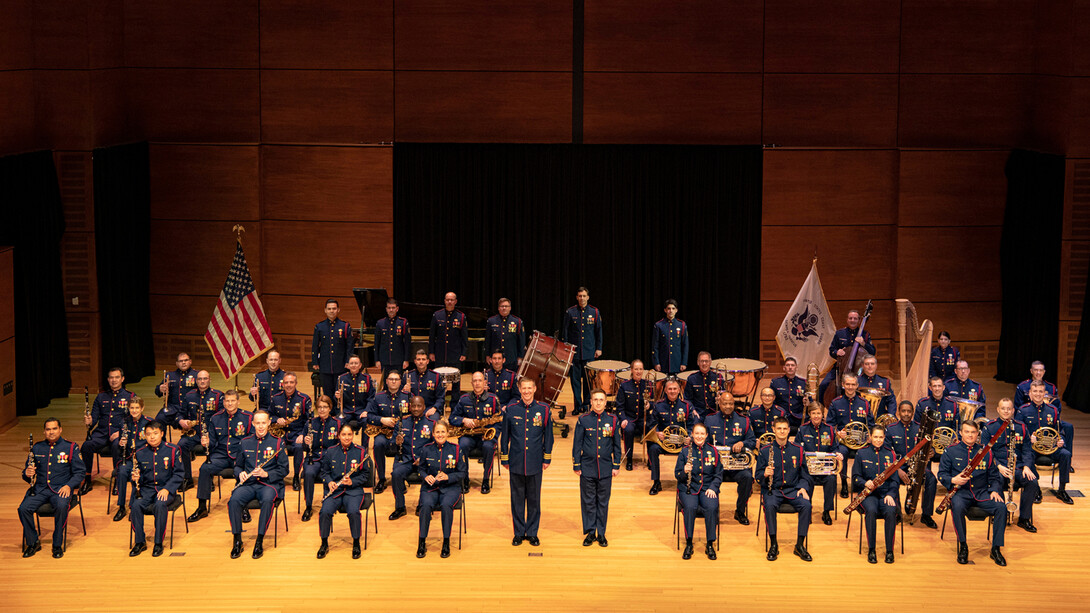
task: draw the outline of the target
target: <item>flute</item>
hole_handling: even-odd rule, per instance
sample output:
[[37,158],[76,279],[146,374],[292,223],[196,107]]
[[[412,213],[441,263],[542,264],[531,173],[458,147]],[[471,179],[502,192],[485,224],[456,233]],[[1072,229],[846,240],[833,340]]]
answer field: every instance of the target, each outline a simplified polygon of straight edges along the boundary
[[355,475],[358,471],[362,469],[366,462],[371,461],[371,456],[365,453],[359,464],[335,483],[323,497],[320,502],[324,502],[324,500],[330,496],[338,489],[341,484],[341,481],[346,478],[350,478]]
[[[278,455],[285,447],[280,447],[275,453],[270,456],[253,470],[257,471],[257,469],[262,469]],[[254,471],[250,471],[243,479],[239,481],[238,485],[241,485],[247,481],[252,475]]]

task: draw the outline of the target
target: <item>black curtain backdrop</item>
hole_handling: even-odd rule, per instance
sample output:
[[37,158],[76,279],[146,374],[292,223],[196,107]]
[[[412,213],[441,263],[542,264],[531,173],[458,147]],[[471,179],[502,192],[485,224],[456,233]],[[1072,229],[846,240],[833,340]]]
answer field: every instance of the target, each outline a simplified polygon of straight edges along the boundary
[[1028,378],[1031,361],[1039,360],[1055,372],[1058,354],[1058,329],[1060,266],[1065,163],[1063,157],[1015,149],[1008,160],[1005,171],[1008,183],[1007,198],[1000,246],[1002,323],[995,379],[1015,383]]
[[[1081,325],[1076,344],[1071,370],[1066,388],[1063,393],[1062,398],[1067,405],[1083,412],[1090,412],[1090,299],[1084,299],[1084,307],[1081,320]],[[1086,287],[1090,287],[1090,271],[1088,271]]]
[[120,366],[125,370],[127,381],[134,382],[144,376],[154,373],[154,357],[149,304],[150,280],[150,200],[149,151],[146,142],[93,150],[96,249],[102,344],[101,355],[105,368]]
[[69,353],[60,258],[60,241],[65,227],[57,177],[51,151],[43,151],[0,158],[0,210],[4,211],[4,220],[0,227],[0,244],[14,245],[14,300],[16,339],[17,415],[32,415],[54,398],[67,396],[71,387]]
[[[762,161],[760,147],[561,145],[398,144],[394,146],[395,296],[405,301],[441,303],[445,292],[456,291],[461,304],[495,309],[500,296],[513,300],[513,313],[523,318],[528,335],[534,328],[553,336],[580,285],[588,287],[591,304],[600,309],[604,326],[604,359],[650,359],[651,326],[663,316],[663,302],[670,297],[679,300],[679,317],[690,326],[690,369],[695,367],[696,352],[707,349],[716,357],[758,357]],[[413,327],[425,329],[429,322],[412,322]]]

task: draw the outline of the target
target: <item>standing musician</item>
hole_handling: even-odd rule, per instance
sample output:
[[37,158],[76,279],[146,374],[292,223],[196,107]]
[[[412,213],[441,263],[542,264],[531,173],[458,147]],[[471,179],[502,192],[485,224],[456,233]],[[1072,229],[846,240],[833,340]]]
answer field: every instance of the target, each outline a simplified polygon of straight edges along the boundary
[[554,438],[549,407],[545,403],[535,400],[536,382],[531,378],[525,378],[519,382],[520,399],[505,408],[505,418],[501,422],[501,464],[509,470],[514,538],[511,545],[519,546],[525,538],[531,546],[538,546],[540,542],[537,535],[540,521],[540,497],[543,472],[550,466]]
[[922,398],[917,402],[914,419],[917,424],[922,423],[925,412],[931,411],[938,415],[934,427],[949,427],[956,431],[960,428],[958,408],[953,400],[945,396],[945,385],[942,380],[937,377],[932,377],[929,381],[929,395]]
[[[833,426],[824,422],[824,407],[817,400],[807,406],[809,420],[800,426],[795,437],[795,443],[800,444],[805,452],[816,452],[835,453],[843,465],[845,459],[839,448]],[[831,525],[836,493],[836,475],[810,475],[810,485],[808,492],[812,502],[814,488],[819,485],[823,487],[823,503],[822,522],[826,525]]]
[[337,415],[343,422],[352,426],[353,430],[358,431],[363,423],[361,416],[365,411],[375,391],[370,375],[362,369],[362,363],[359,356],[354,355],[349,358],[348,365],[348,372],[341,374],[338,378],[335,396],[343,409],[343,413]]
[[807,563],[813,559],[805,547],[811,513],[811,503],[808,492],[813,487],[807,468],[803,448],[796,443],[789,443],[790,424],[785,418],[777,417],[773,422],[773,432],[776,438],[775,442],[759,450],[755,472],[761,476],[762,499],[770,541],[770,546],[766,557],[770,561],[776,560],[779,554],[777,536],[777,508],[786,502],[796,509],[798,516],[798,534],[793,553]]
[[64,533],[72,495],[84,479],[85,467],[76,444],[62,438],[62,428],[59,419],[49,417],[43,424],[45,440],[33,444],[30,451],[34,460],[27,462],[22,473],[23,480],[31,484],[18,507],[18,516],[23,529],[23,558],[32,556],[42,548],[35,525],[35,512],[43,505],[49,503],[54,509],[54,530],[52,538],[52,557],[63,558]]
[[284,480],[288,472],[288,463],[285,446],[282,440],[269,434],[270,418],[269,413],[259,410],[254,413],[253,420],[254,433],[240,442],[234,470],[238,483],[232,492],[228,505],[228,511],[233,539],[231,558],[236,559],[241,556],[243,546],[241,534],[242,530],[243,509],[253,500],[260,500],[260,512],[252,558],[257,559],[263,556],[263,538],[274,516],[274,504],[284,499]]
[[954,371],[956,364],[960,359],[960,353],[957,347],[951,345],[951,338],[949,332],[945,331],[941,331],[938,336],[938,346],[931,349],[929,369],[929,377],[938,377],[943,381],[954,376]]
[[[1075,504],[1066,490],[1066,486],[1069,481],[1071,462],[1071,453],[1068,448],[1063,425],[1059,418],[1059,412],[1056,407],[1044,402],[1045,386],[1042,382],[1033,382],[1030,387],[1029,392],[1030,401],[1018,408],[1019,416],[1029,430],[1031,443],[1036,443],[1037,438],[1035,432],[1042,427],[1049,427],[1055,429],[1060,434],[1059,447],[1051,455],[1045,456],[1051,459],[1058,467],[1060,474],[1060,485],[1055,495],[1066,504]],[[1030,463],[1036,473],[1036,459],[1043,456],[1034,452],[1034,461]]]
[[[463,395],[452,410],[449,423],[458,427],[477,428],[480,420],[491,418],[500,414],[503,408],[494,394],[488,392],[484,374],[478,371],[473,373],[471,380],[472,384],[472,392]],[[491,476],[497,441],[493,438],[485,441],[483,434],[463,435],[455,441],[463,456],[480,447],[483,461],[483,471],[481,493],[487,495],[490,491]],[[461,484],[463,493],[469,492],[469,484],[468,468]],[[497,433],[501,430],[498,423],[492,426]]]
[[776,417],[782,417],[791,423],[791,418],[785,409],[775,403],[777,396],[775,391],[770,386],[762,389],[759,395],[760,404],[756,405],[749,410],[749,418],[754,431],[755,437],[759,438],[766,433],[772,432],[772,423]]
[[283,440],[286,449],[285,453],[293,454],[293,475],[292,486],[293,490],[299,491],[301,480],[301,466],[304,454],[303,438],[306,424],[310,416],[312,405],[310,396],[297,390],[297,378],[295,372],[285,372],[281,383],[282,391],[274,395],[270,401],[270,417],[279,426],[288,425]]
[[[401,388],[401,375],[395,371],[391,371],[387,376],[385,390],[377,393],[372,398],[363,416],[367,423],[372,425],[393,428],[397,426],[402,417],[410,413],[410,408],[411,395]],[[385,463],[388,441],[387,435],[376,433],[372,447],[372,454],[375,464],[377,482],[374,489],[375,494],[381,494],[387,486],[385,475]],[[368,446],[368,437],[364,435],[362,441],[364,446]]]
[[144,429],[145,446],[136,451],[131,478],[140,488],[134,491],[130,520],[136,542],[129,553],[129,557],[135,557],[147,549],[143,522],[146,510],[150,508],[154,517],[153,558],[163,554],[163,540],[167,525],[169,505],[174,501],[183,482],[184,474],[180,450],[176,445],[163,442],[165,427],[161,422],[153,421]]
[[697,411],[701,419],[715,412],[717,394],[726,387],[723,377],[717,372],[710,371],[711,361],[711,354],[702,350],[698,355],[697,362],[698,370],[688,375],[683,397],[692,404]]
[[652,338],[652,360],[655,370],[670,375],[675,375],[686,370],[689,352],[689,341],[688,328],[684,321],[676,318],[678,309],[677,300],[669,299],[665,302],[664,309],[665,317],[654,324]]
[[272,348],[266,355],[267,368],[256,374],[248,396],[258,409],[269,410],[271,397],[282,390],[281,382],[285,373],[280,367],[281,359],[280,352]]
[[[994,436],[1003,421],[1010,422],[991,449],[1002,478],[1001,491],[1008,491],[1011,479],[1015,479],[1015,486],[1021,489],[1017,526],[1031,533],[1038,532],[1033,523],[1033,510],[1034,502],[1041,492],[1038,478],[1032,468],[1035,456],[1030,441],[1030,431],[1022,421],[1018,420],[1013,402],[1008,398],[1003,398],[998,403],[997,410],[999,417],[988,422],[983,429],[981,436],[988,440]],[[1009,470],[1013,453],[1014,471]]]
[[[425,403],[422,397],[416,396],[411,399],[410,414],[400,419],[395,440],[397,451],[396,460],[392,469],[392,482],[395,501],[395,508],[388,518],[391,522],[406,515],[405,497],[407,477],[416,470],[424,446],[431,442],[436,421],[432,417],[425,415]],[[416,512],[419,514],[419,503]]]
[[328,551],[328,539],[334,514],[339,510],[347,515],[353,543],[352,558],[357,560],[361,555],[360,540],[361,526],[361,509],[371,503],[372,494],[364,492],[373,484],[373,463],[366,450],[353,443],[354,432],[350,424],[341,424],[337,433],[338,444],[333,445],[323,454],[320,464],[320,478],[325,485],[326,497],[322,500],[319,515],[319,525],[321,544],[317,554],[318,559],[324,558]]
[[117,416],[125,414],[133,393],[124,388],[124,371],[119,367],[114,367],[107,372],[108,390],[97,395],[92,405],[90,415],[84,417],[84,423],[88,428],[88,435],[80,449],[81,456],[84,466],[88,469],[80,491],[81,496],[92,490],[92,480],[90,468],[92,467],[95,453],[103,453],[111,449],[111,442],[119,437],[120,433],[114,428]]
[[1013,402],[1017,408],[1029,401],[1029,397],[1030,385],[1034,382],[1041,382],[1045,388],[1045,395],[1056,399],[1051,404],[1060,409],[1059,394],[1058,389],[1056,385],[1044,379],[1046,368],[1042,361],[1035,361],[1031,363],[1030,372],[1031,378],[1023,381],[1017,385]]
[[586,409],[584,398],[589,402],[588,388],[589,384],[585,371],[586,362],[594,360],[601,356],[603,347],[603,327],[601,315],[596,307],[589,305],[589,291],[584,287],[578,287],[576,295],[576,304],[565,311],[560,331],[560,340],[574,345],[575,351],[570,369],[571,385],[574,402],[573,415],[578,415]]
[[[700,421],[698,415],[690,403],[680,397],[680,387],[676,379],[667,379],[665,386],[666,398],[654,406],[652,417],[659,442],[665,439],[664,431],[667,426],[674,425],[684,427],[687,433],[691,433],[694,425]],[[662,453],[666,453],[659,443],[655,441],[647,442],[647,453],[650,465],[652,485],[648,494],[655,495],[662,490],[660,479],[659,457]],[[691,443],[687,436],[684,445]]]
[[178,354],[176,360],[177,368],[173,371],[166,373],[166,380],[160,383],[155,389],[156,397],[166,397],[166,406],[160,410],[155,419],[167,425],[176,425],[177,415],[184,403],[186,394],[196,387],[196,381],[197,371],[191,367],[192,361],[188,353],[183,352]]
[[[412,396],[419,396],[423,397],[428,408],[427,414],[438,419],[442,417],[444,410],[445,389],[442,380],[435,371],[428,369],[428,354],[422,349],[416,352],[414,359],[415,369],[405,372],[404,391]],[[452,396],[452,403],[459,401],[460,396]]]
[[[985,403],[985,395],[983,387],[977,382],[969,378],[970,370],[968,362],[964,360],[959,360],[956,365],[955,370],[955,376],[945,381],[945,395],[958,397]],[[974,417],[981,417],[985,415],[985,407],[982,405]]]
[[[770,383],[770,388],[774,394],[775,405],[781,408],[792,427],[796,429],[800,426],[807,413],[805,409],[807,402],[807,383],[804,378],[796,376],[797,368],[797,360],[793,357],[789,356],[784,359],[784,375],[773,379]],[[766,427],[762,432],[771,430]],[[766,416],[771,421],[772,415]]]
[[960,426],[960,441],[946,448],[941,458],[938,479],[948,491],[955,485],[960,487],[954,494],[950,503],[950,511],[958,541],[957,560],[959,564],[968,564],[968,547],[966,541],[965,515],[968,507],[975,506],[992,515],[992,544],[990,556],[998,566],[1006,566],[1006,561],[1001,552],[1007,523],[1007,514],[1001,492],[1002,477],[991,452],[975,467],[971,475],[967,477],[961,475],[973,457],[984,448],[978,441],[981,430],[975,421],[964,421]]
[[596,541],[603,547],[609,546],[605,535],[612,480],[619,472],[622,452],[619,421],[616,415],[604,413],[606,406],[606,393],[596,387],[591,393],[591,411],[577,419],[573,442],[573,470],[580,479],[580,494],[583,531],[585,535],[583,546],[589,546]]
[[[710,444],[716,447],[725,446],[730,447],[731,453],[740,453],[747,450],[753,450],[756,446],[756,439],[749,418],[735,412],[735,401],[732,395],[725,390],[718,393],[717,402],[719,411],[705,418],[704,423]],[[749,525],[747,514],[747,504],[752,491],[754,477],[751,468],[740,470],[724,470],[722,482],[730,481],[737,483],[737,499],[734,519],[743,525]]]
[[715,560],[717,556],[714,547],[719,517],[719,502],[718,495],[723,473],[723,467],[719,453],[712,445],[705,445],[708,435],[707,427],[698,422],[692,429],[692,442],[680,451],[675,467],[675,475],[678,491],[678,501],[682,509],[686,543],[682,557],[687,560],[691,558],[693,551],[693,537],[697,506],[702,509],[705,522],[706,536],[705,552],[708,559]]
[[654,396],[654,382],[644,380],[645,369],[642,360],[634,359],[631,363],[631,379],[621,381],[616,399],[616,413],[621,420],[620,426],[623,431],[623,440],[625,452],[625,469],[631,472],[633,465],[633,451],[634,439],[637,432],[643,435],[645,426],[651,423],[650,406]]
[[858,451],[852,470],[853,483],[856,489],[861,491],[865,488],[869,488],[870,492],[862,502],[868,545],[868,563],[877,564],[876,547],[876,525],[879,514],[884,521],[886,555],[884,562],[891,565],[894,561],[894,544],[899,503],[898,498],[900,479],[898,474],[894,474],[875,489],[874,480],[897,460],[897,456],[890,448],[885,446],[885,428],[875,425],[871,430],[869,445]]
[[128,405],[128,413],[118,416],[114,425],[116,430],[122,435],[112,443],[113,457],[113,464],[116,468],[115,479],[118,509],[112,519],[117,522],[125,518],[128,495],[127,483],[131,476],[133,459],[137,450],[145,446],[145,428],[151,420],[143,415],[144,401],[140,396],[134,394]]
[[210,416],[223,409],[223,393],[213,389],[210,385],[210,375],[208,371],[202,370],[197,373],[197,387],[187,393],[181,409],[176,416],[176,425],[183,430],[193,430],[193,434],[180,437],[177,444],[183,453],[182,459],[185,475],[183,490],[191,487],[193,482],[192,473],[193,449],[197,446],[203,434],[203,424]]
[[863,361],[861,374],[859,374],[857,382],[859,387],[874,388],[888,392],[887,396],[883,397],[875,414],[875,418],[882,415],[891,415],[896,416],[896,409],[897,405],[896,396],[889,378],[877,374],[878,362],[876,357],[872,355],[866,357]]
[[313,500],[315,484],[320,475],[322,468],[321,461],[327,449],[338,444],[342,422],[339,418],[332,416],[332,399],[325,395],[321,395],[317,402],[317,416],[311,418],[303,441],[307,457],[303,467],[303,492],[305,503],[305,507],[301,517],[301,521],[309,521],[313,513]]
[[429,531],[431,515],[436,508],[440,509],[443,535],[443,541],[440,557],[447,558],[450,554],[450,536],[453,520],[453,510],[462,494],[460,482],[465,478],[467,469],[465,459],[457,445],[448,441],[447,436],[449,425],[445,419],[435,424],[433,431],[434,441],[424,446],[416,469],[422,480],[419,502],[419,539],[416,557],[421,558],[426,557],[426,539]]
[[[455,309],[458,299],[454,292],[447,292],[444,297],[444,308],[436,311],[433,315],[430,325],[428,357],[437,367],[452,367],[460,371],[462,364],[466,359],[468,347],[468,322],[464,312]],[[452,403],[461,397],[460,379],[455,379],[450,388]]]
[[[876,355],[876,350],[871,341],[870,332],[865,330],[861,333],[859,329],[862,320],[859,311],[852,309],[847,314],[846,327],[837,330],[829,346],[829,355],[835,360],[846,355],[850,355],[853,344],[857,344],[869,354]],[[832,383],[837,369],[833,367],[825,376],[819,385],[818,398],[824,398],[827,387]]]
[[[918,440],[920,424],[913,421],[914,409],[910,400],[902,400],[899,404],[897,410],[897,421],[891,424],[886,428],[884,436],[885,444],[893,450],[897,457],[903,457],[914,447]],[[932,517],[937,486],[937,480],[928,463],[924,464],[924,482],[921,495],[921,523],[932,529],[937,529],[937,525]],[[897,471],[901,483],[909,486],[911,479],[903,467]]]
[[839,441],[838,451],[845,459],[841,464],[840,474],[842,483],[840,494],[841,498],[847,498],[849,491],[847,476],[847,458],[855,456],[855,452],[850,450],[844,442],[845,428],[850,422],[860,422],[866,425],[868,430],[873,427],[874,422],[866,402],[855,393],[858,387],[858,377],[851,373],[845,373],[841,378],[844,394],[835,398],[831,404],[826,418],[827,422],[836,428]]
[[322,390],[325,395],[332,397],[336,389],[337,376],[346,371],[349,356],[353,354],[355,342],[350,324],[339,319],[339,302],[332,298],[327,300],[324,307],[326,318],[315,325],[312,340],[311,368],[319,374]]
[[491,367],[485,373],[489,392],[496,396],[501,406],[505,406],[510,403],[517,389],[516,375],[514,371],[504,368],[505,358],[503,353],[499,351],[493,351],[488,360]]
[[490,317],[486,322],[485,341],[485,355],[491,355],[498,351],[504,358],[503,366],[511,371],[518,368],[518,358],[523,356],[526,344],[526,336],[522,320],[518,317],[511,314],[511,301],[506,298],[500,298],[498,302],[498,314]]
[[409,323],[405,318],[396,316],[399,309],[397,300],[389,297],[385,309],[388,317],[376,321],[374,336],[375,367],[380,368],[382,372],[380,382],[385,382],[387,375],[392,371],[403,371],[408,369],[412,338]]
[[[207,450],[206,460],[199,469],[197,488],[198,507],[186,520],[191,523],[208,516],[213,477],[226,469],[235,467],[240,442],[253,433],[253,416],[251,412],[239,409],[238,391],[229,390],[224,393],[223,410],[216,413],[210,418],[208,431],[202,434],[202,444]],[[248,510],[243,509],[243,522],[248,521]]]

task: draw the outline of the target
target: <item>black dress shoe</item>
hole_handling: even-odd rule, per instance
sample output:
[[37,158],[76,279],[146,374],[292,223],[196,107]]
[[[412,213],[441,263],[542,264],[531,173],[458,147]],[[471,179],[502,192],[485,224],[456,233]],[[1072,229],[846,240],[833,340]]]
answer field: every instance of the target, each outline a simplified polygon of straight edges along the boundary
[[318,559],[324,559],[328,552],[328,542],[322,542],[317,552],[316,557]]
[[921,523],[929,528],[934,529],[938,529],[938,525],[936,523],[930,515],[925,515],[921,517]]
[[589,532],[591,533],[587,533],[582,544],[584,547],[588,547],[592,545],[596,540],[596,536],[594,532]]
[[388,520],[392,521],[396,520],[404,516],[408,513],[405,508],[397,508],[389,515]]
[[83,482],[80,487],[79,491],[80,495],[85,495],[91,492],[93,488],[92,481],[89,479]]
[[162,555],[164,550],[162,544],[153,544],[152,555],[154,557],[158,557]]
[[885,557],[885,563],[890,564],[894,563],[894,553],[891,551],[887,551]]
[[257,559],[261,558],[263,554],[263,546],[262,537],[258,536],[256,541],[252,553],[252,558]]
[[1037,531],[1036,527],[1033,525],[1032,521],[1026,518],[1020,518],[1017,523],[1017,526],[1031,533],[1036,533]]
[[203,507],[199,506],[187,519],[187,522],[192,523],[198,521],[203,518],[208,516],[209,514],[207,507]]
[[999,566],[1007,566],[1006,561],[1004,557],[1001,552],[1000,547],[993,546],[991,549],[990,558]]
[[691,540],[688,540],[685,547],[682,556],[685,561],[691,559],[694,549]]
[[540,542],[537,536],[527,536],[526,539],[528,543],[532,546],[539,546]]
[[652,485],[649,491],[649,495],[655,495],[663,489],[659,480],[654,480]]
[[778,557],[778,545],[776,542],[772,542],[765,558],[769,561],[775,561]]
[[706,545],[705,551],[706,555],[709,560],[716,560],[717,557],[714,546],[713,541],[709,541]]
[[233,545],[230,554],[231,559],[236,559],[240,557],[243,550],[243,543],[240,535],[235,535]]
[[805,546],[798,542],[794,548],[793,553],[797,556],[804,561],[808,562],[812,561],[812,558],[806,549]]
[[248,523],[252,521],[251,515],[249,511],[249,509],[244,508],[242,511],[242,519],[243,523]]
[[519,536],[515,536],[512,540],[512,545],[515,546],[520,546],[523,541],[523,537]]
[[354,559],[359,559],[361,556],[361,547],[358,539],[353,540],[352,557]]
[[848,498],[849,494],[848,488],[846,482],[843,482],[841,488],[839,492],[839,496],[842,498]]
[[1069,505],[1073,505],[1074,503],[1072,499],[1068,493],[1063,489],[1056,491],[1056,495],[1059,500]]
[[134,557],[139,555],[147,549],[146,544],[147,543],[141,542],[135,544],[133,548],[130,550],[129,555],[130,557]]
[[598,544],[602,547],[606,547],[608,546],[608,542],[605,536],[603,535],[599,535],[597,540]]
[[481,487],[481,494],[484,495],[490,493],[491,489],[489,483],[484,483]]
[[387,483],[386,479],[381,479],[375,487],[374,490],[374,494],[381,494],[387,488]]
[[40,541],[39,541],[31,545],[26,546],[23,552],[22,557],[26,558],[35,555],[35,553],[41,550],[41,545]]
[[292,490],[295,491],[299,491],[301,487],[300,482],[300,480],[298,476],[297,476],[293,478],[292,483]]
[[448,558],[450,555],[450,543],[449,538],[444,538],[442,546],[440,556],[442,558]]
[[118,522],[122,520],[126,517],[126,508],[123,506],[119,506],[112,519],[114,522]]
[[52,547],[52,557],[56,559],[62,558],[64,555],[64,549],[59,547]]
[[741,525],[750,525],[750,522],[744,510],[736,510],[734,515],[734,519]]
[[426,555],[426,542],[424,538],[420,538],[418,544],[418,548],[416,554],[416,558],[424,558]]
[[877,564],[877,560],[876,551],[873,549],[869,549],[867,556],[868,563],[873,564]]
[[463,480],[462,485],[462,492],[463,494],[468,493],[470,488],[470,484],[468,480]]
[[626,471],[632,471],[633,469],[633,463],[631,458],[630,458],[626,460],[626,464],[625,467]]
[[1042,495],[1041,491],[1038,491],[1034,500],[1034,504],[1041,504],[1042,502]]
[[115,498],[118,494],[118,485],[116,481],[116,479],[114,483],[112,486],[110,495]]
[[826,525],[832,525],[832,519],[829,511],[823,511],[822,516],[822,522]]
[[968,564],[968,555],[969,551],[968,547],[966,543],[959,542],[958,545],[957,560],[958,564],[964,565]]
[[310,520],[312,516],[313,512],[312,507],[308,506],[304,510],[301,517],[301,521],[306,522]]

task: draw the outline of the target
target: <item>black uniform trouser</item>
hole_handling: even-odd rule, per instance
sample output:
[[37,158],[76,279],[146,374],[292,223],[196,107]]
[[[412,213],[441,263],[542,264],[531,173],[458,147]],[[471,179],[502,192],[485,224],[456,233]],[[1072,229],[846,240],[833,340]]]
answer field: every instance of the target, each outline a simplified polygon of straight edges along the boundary
[[669,454],[657,442],[648,442],[647,447],[648,458],[650,465],[651,477],[653,481],[659,481],[660,477],[659,456],[663,454]]
[[45,503],[51,504],[55,508],[54,521],[54,530],[52,538],[52,546],[60,549],[63,545],[63,536],[72,497],[62,498],[59,494],[44,488],[36,493],[27,493],[18,507],[18,515],[23,528],[23,537],[26,545],[33,545],[39,541],[34,518],[35,511]]
[[897,496],[894,494],[894,505],[887,505],[884,501],[884,495],[870,494],[863,500],[862,505],[864,512],[864,522],[867,535],[868,549],[875,549],[877,517],[881,516],[884,521],[885,544],[887,553],[893,551],[897,523],[896,520],[898,507]]
[[440,510],[443,535],[444,539],[449,539],[452,530],[453,516],[453,508],[461,495],[461,483],[454,483],[432,490],[425,485],[421,486],[419,505],[420,509],[419,520],[419,538],[426,538],[429,531],[432,512],[437,508]]
[[818,475],[816,476],[811,476],[812,484],[807,490],[812,502],[814,490],[817,485],[821,485],[823,492],[823,512],[833,512],[836,495],[836,475]]
[[[497,441],[495,439],[491,440],[484,440],[480,434],[475,436],[463,436],[459,438],[458,442],[462,455],[466,456],[471,450],[478,448],[482,449],[483,463],[483,470],[482,485],[490,483],[491,476]],[[467,470],[466,482],[468,483],[468,468]]]
[[361,532],[361,513],[365,500],[365,495],[361,488],[353,488],[334,496],[325,499],[321,504],[319,519],[320,537],[324,539],[330,535],[333,516],[338,510],[347,514],[352,539],[359,540]]
[[224,469],[231,468],[235,465],[234,460],[221,456],[214,456],[206,459],[199,469],[197,485],[197,496],[198,500],[210,500],[212,489],[212,481],[215,476]]
[[306,454],[307,446],[301,442],[296,442],[297,439],[304,436],[303,431],[286,433],[284,439],[285,451],[292,457],[293,473],[293,479],[301,479],[302,475],[302,464]]
[[[581,409],[589,405],[589,390],[587,387],[589,383],[585,370],[587,360],[575,358],[572,362],[570,369],[570,374],[575,411]],[[584,399],[588,400],[585,404]]]
[[611,494],[612,474],[602,478],[594,476],[589,476],[584,472],[580,477],[580,488],[582,523],[583,532],[604,536],[607,524],[609,502]]
[[264,536],[274,517],[273,511],[274,503],[280,496],[277,488],[265,483],[256,483],[246,482],[235,487],[228,503],[228,510],[232,533],[237,535],[242,533],[242,514],[243,510],[251,500],[257,499],[261,501],[259,521],[257,528],[257,536]]
[[[382,434],[376,434],[374,437],[373,450],[373,457],[375,465],[375,475],[376,483],[385,481],[386,477],[385,467],[386,465],[386,453],[388,445],[388,438]],[[368,445],[368,436],[362,436],[362,445],[365,449]]]
[[523,475],[509,471],[509,477],[514,537],[537,537],[541,513],[540,504],[540,499],[542,479],[542,473],[531,475]]
[[303,465],[303,490],[305,505],[308,509],[312,506],[314,497],[315,483],[318,479],[321,468],[320,460],[316,459]]
[[144,517],[146,510],[150,509],[154,519],[154,542],[157,546],[162,544],[167,525],[168,515],[168,507],[175,499],[177,495],[169,494],[166,500],[159,500],[155,488],[141,488],[140,496],[134,496],[130,516],[130,520],[136,543],[146,543],[146,536],[144,530]]
[[124,507],[127,505],[126,500],[127,499],[128,487],[131,481],[133,466],[131,461],[118,465],[116,477],[117,491],[117,506]]
[[959,543],[966,542],[966,525],[965,515],[969,507],[975,506],[980,508],[992,516],[993,524],[992,546],[1001,548],[1004,544],[1005,529],[1007,524],[1007,512],[1004,504],[990,499],[980,500],[975,500],[971,492],[965,489],[959,489],[952,497],[949,510]]
[[751,469],[734,471],[723,471],[723,484],[729,481],[737,484],[737,492],[736,511],[745,514],[748,501],[752,493],[754,478]]
[[[336,373],[330,373],[320,372],[319,375],[321,389],[320,392],[335,400],[335,393],[337,389],[337,381],[340,375],[347,371],[343,370]],[[318,398],[314,398],[314,401],[317,402]]]
[[177,444],[182,452],[180,459],[183,465],[185,479],[191,481],[193,476],[192,473],[193,449],[200,444],[200,436],[190,435],[192,436],[184,436],[180,437]]
[[644,434],[642,420],[636,418],[632,418],[626,415],[619,415],[621,421],[628,420],[627,425],[622,429],[623,449],[626,454],[626,461],[630,461],[633,457],[634,452],[633,447],[636,433]]
[[84,443],[80,447],[80,451],[84,465],[86,468],[86,478],[88,482],[92,480],[93,462],[95,453],[102,453],[112,449],[107,433],[103,427],[98,427]]
[[405,509],[405,496],[407,489],[406,478],[415,470],[415,466],[408,462],[398,461],[393,465],[392,472],[392,488],[395,500],[395,509]]
[[811,517],[811,501],[797,494],[794,498],[786,498],[781,491],[776,490],[764,494],[763,502],[768,533],[774,537],[777,533],[777,510],[781,503],[788,503],[798,511],[798,538],[802,539],[807,535]]
[[719,499],[710,497],[705,494],[706,490],[698,494],[679,491],[678,498],[682,508],[686,540],[692,539],[695,527],[696,510],[698,506],[703,509],[707,542],[713,542],[716,538],[716,531],[719,519]]

